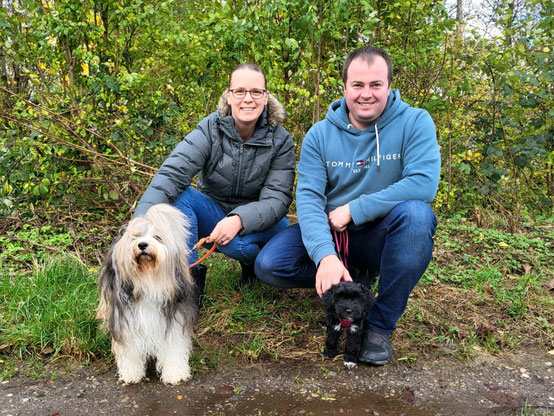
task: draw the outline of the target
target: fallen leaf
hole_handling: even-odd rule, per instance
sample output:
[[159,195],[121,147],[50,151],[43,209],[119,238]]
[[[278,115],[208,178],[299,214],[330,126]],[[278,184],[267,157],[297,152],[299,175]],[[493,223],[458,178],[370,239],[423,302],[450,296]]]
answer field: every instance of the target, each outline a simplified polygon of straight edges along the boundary
[[547,354],[554,355],[554,349],[547,352],[549,353]]
[[482,325],[477,328],[476,333],[480,338],[486,338],[497,330],[495,326],[493,325]]
[[486,293],[490,295],[494,295],[495,293],[493,288],[491,287],[489,282],[487,281],[485,281],[484,284],[484,289]]
[[124,398],[119,402],[124,403],[129,401],[132,399],[128,396]]
[[233,390],[234,390],[232,386],[225,384],[223,385],[221,385],[218,389],[218,393],[226,395],[230,395],[229,396],[233,394]]
[[49,345],[42,349],[41,353],[45,355],[48,355],[54,352],[54,349],[50,346]]
[[510,246],[506,243],[504,242],[500,242],[497,244],[501,247],[508,247]]
[[531,269],[531,265],[527,264],[528,263],[524,263],[523,265],[522,263],[522,266],[526,275],[530,274]]
[[5,344],[0,346],[0,353],[9,352],[11,347],[8,345]]
[[182,400],[183,398],[183,396],[182,395],[178,395],[177,398],[177,400]]
[[554,290],[554,278],[544,283],[543,286],[549,290]]

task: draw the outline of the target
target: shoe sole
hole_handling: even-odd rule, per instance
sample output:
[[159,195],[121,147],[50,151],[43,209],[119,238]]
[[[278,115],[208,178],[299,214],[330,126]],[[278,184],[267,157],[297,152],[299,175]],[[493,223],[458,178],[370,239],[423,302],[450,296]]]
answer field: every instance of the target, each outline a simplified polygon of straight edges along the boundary
[[386,359],[388,360],[375,361],[363,360],[358,360],[361,362],[365,364],[377,366],[381,366],[386,364],[390,362],[390,359]]

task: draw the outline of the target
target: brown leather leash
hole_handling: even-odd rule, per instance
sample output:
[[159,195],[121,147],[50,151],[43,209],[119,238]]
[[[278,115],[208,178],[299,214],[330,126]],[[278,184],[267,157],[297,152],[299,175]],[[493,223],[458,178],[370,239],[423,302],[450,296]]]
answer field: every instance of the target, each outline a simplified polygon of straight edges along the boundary
[[[213,246],[198,260],[189,266],[189,268],[192,268],[197,265],[206,258],[216,249],[217,245],[218,244],[214,242]],[[210,236],[202,238],[193,246],[193,249],[197,249],[201,247],[209,237]]]

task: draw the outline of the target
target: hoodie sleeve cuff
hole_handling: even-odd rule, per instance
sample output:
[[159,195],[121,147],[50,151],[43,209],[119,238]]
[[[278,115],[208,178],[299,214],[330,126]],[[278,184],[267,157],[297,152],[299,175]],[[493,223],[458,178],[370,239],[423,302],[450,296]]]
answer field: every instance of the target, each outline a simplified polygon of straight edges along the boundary
[[318,267],[321,260],[325,257],[329,255],[336,255],[336,252],[333,244],[331,243],[317,249],[312,255],[312,259],[317,267]]
[[350,202],[349,204],[350,212],[352,219],[355,225],[359,225],[364,223],[368,221],[367,220],[363,210],[362,205],[361,199],[364,197],[362,196],[355,200]]

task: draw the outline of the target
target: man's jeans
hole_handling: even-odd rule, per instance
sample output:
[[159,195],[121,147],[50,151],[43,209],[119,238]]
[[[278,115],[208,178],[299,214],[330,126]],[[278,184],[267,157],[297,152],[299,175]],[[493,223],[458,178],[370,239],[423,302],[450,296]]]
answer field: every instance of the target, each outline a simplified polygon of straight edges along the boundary
[[[352,270],[367,270],[370,277],[379,275],[378,294],[375,305],[368,314],[369,328],[379,333],[388,334],[395,330],[396,322],[405,310],[409,295],[425,271],[431,259],[433,247],[433,238],[436,228],[436,217],[428,204],[418,200],[409,200],[396,206],[385,217],[366,224],[361,230],[348,230],[349,244],[347,263],[352,276]],[[296,224],[279,233],[262,249],[255,262],[255,272],[258,279],[270,285],[285,288],[315,288],[316,266],[309,256],[302,242],[299,225]]]
[[[188,243],[191,248],[199,239],[209,235],[218,222],[227,216],[218,203],[208,196],[203,194],[190,186],[174,201],[174,206],[185,214],[190,224],[190,230],[191,234]],[[234,259],[246,264],[253,264],[255,259],[259,252],[266,242],[279,232],[287,228],[289,223],[287,218],[285,217],[272,227],[264,231],[243,235],[237,234],[227,245],[218,245],[217,250]],[[190,265],[198,259],[198,254],[197,250],[193,250],[190,254],[188,260]]]

